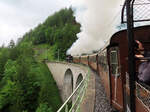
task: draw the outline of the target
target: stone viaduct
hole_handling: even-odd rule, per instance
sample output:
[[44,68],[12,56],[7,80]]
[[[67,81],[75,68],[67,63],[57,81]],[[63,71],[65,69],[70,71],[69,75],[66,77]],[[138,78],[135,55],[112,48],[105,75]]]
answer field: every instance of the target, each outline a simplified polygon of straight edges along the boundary
[[[46,63],[54,78],[56,82],[58,87],[63,101],[65,101],[72,93],[81,81],[85,78],[88,73],[88,68],[80,65],[70,63],[60,62],[46,62]],[[85,96],[83,102],[82,101],[83,106],[82,111],[84,112],[88,112],[89,110],[93,111],[94,107],[95,95],[95,81],[94,77],[90,76],[90,81],[88,82],[88,86],[86,91],[89,91],[85,93]]]
[[50,62],[51,63],[47,63],[48,67],[53,75],[54,78],[60,91],[61,95],[63,99],[63,100],[67,100],[66,99],[73,91],[82,80],[84,77],[85,79],[85,77],[88,72],[88,70],[83,67],[80,66],[75,64],[66,63]]

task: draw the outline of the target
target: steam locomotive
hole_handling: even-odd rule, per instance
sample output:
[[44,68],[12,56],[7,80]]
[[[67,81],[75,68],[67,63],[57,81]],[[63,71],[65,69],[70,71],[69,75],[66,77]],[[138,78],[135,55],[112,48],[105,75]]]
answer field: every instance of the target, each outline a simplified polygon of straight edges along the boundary
[[[128,49],[127,30],[123,30],[121,31],[116,32],[118,33],[113,34],[108,43],[97,53],[89,55],[69,57],[69,59],[73,61],[75,63],[81,63],[88,66],[94,70],[100,76],[102,80],[102,84],[104,85],[105,91],[110,102],[113,107],[122,112],[128,112],[130,109],[130,105],[131,101],[129,100],[130,98],[129,74],[128,71],[129,71],[128,62],[129,61],[128,56],[129,52]],[[136,78],[135,85],[134,97],[135,101],[135,107],[134,107],[136,112],[150,112],[150,87],[147,85],[143,83],[139,82],[138,78],[137,80]],[[134,39],[142,42],[145,49],[146,50],[150,51],[150,26],[148,25],[146,26],[137,27],[133,29]],[[138,58],[135,60],[135,64],[136,76],[138,73],[138,68],[141,62]]]

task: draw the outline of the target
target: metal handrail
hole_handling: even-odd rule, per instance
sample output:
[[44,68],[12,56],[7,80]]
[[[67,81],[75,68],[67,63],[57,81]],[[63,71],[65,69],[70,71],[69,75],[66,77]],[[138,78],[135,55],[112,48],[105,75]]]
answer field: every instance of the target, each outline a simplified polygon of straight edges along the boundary
[[[57,112],[61,112],[65,107],[67,104],[71,99],[78,91],[81,87],[82,89],[80,90],[79,94],[80,96],[81,90],[84,88],[86,88],[85,85],[86,87],[86,83],[89,75],[89,71],[88,74],[87,73],[84,79],[83,79],[73,92],[64,103],[57,111]],[[73,108],[77,102],[77,99],[69,111],[70,112]],[[82,86],[82,84],[84,84],[83,87]],[[78,95],[77,98],[79,97]]]
[[136,57],[137,60],[150,60],[150,57]]
[[79,84],[75,90],[64,103],[59,109],[57,112],[60,112],[70,100],[74,95],[80,87],[81,85],[84,81],[84,79],[83,79],[80,84]]
[[[150,102],[150,91],[144,87],[140,84],[136,82],[136,96],[142,104],[142,106],[143,104],[145,108],[149,111],[150,111],[150,104],[149,106]],[[145,97],[142,96],[145,95]],[[141,95],[141,93],[142,93],[142,94]]]
[[150,91],[137,82],[136,83],[136,87],[137,85],[148,93],[150,94]]
[[78,101],[82,92],[81,90],[82,90],[86,87],[84,86],[83,86],[80,91],[79,94],[76,99],[73,105],[69,111],[70,112],[74,109],[74,107]]

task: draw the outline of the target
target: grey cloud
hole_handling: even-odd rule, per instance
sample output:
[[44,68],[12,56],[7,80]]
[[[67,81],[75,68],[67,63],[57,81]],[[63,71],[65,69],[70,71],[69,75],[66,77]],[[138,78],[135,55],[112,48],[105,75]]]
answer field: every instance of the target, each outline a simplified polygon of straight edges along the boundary
[[69,2],[68,0],[1,0],[0,3],[0,40],[1,40],[0,43],[1,46],[3,42],[6,43],[7,43],[12,39],[16,40],[26,32],[38,25],[40,23],[44,21],[48,16],[52,14],[56,11],[60,10],[61,8],[68,7],[70,3]]

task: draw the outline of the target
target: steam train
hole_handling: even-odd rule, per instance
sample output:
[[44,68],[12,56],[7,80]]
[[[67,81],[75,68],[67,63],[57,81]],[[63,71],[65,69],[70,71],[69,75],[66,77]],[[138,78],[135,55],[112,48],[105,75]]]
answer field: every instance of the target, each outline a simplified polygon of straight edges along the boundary
[[[130,98],[129,74],[128,71],[129,71],[128,62],[129,61],[128,56],[129,53],[128,48],[129,47],[127,37],[127,30],[121,30],[123,31],[119,31],[112,35],[112,36],[107,44],[98,52],[94,54],[81,56],[76,56],[70,57],[67,59],[71,61],[69,62],[80,63],[86,65],[93,69],[101,77],[104,88],[111,105],[115,108],[121,112],[130,112],[130,105],[131,101],[129,100]],[[135,84],[135,90],[134,94],[135,102],[135,111],[138,112],[150,112],[150,86],[140,82],[137,78]],[[148,25],[146,26],[137,27],[133,29],[134,39],[142,42],[145,49],[145,50],[150,51],[150,26]],[[135,59],[135,65],[136,75],[138,75],[138,68],[141,62],[140,59]]]

